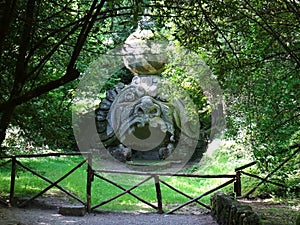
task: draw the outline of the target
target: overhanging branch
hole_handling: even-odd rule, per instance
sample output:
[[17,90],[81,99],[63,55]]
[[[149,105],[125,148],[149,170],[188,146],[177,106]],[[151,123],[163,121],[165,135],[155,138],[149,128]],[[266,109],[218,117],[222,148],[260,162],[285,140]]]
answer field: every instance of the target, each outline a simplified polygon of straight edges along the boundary
[[78,78],[80,74],[76,69],[72,69],[67,71],[66,75],[56,80],[51,81],[32,90],[24,94],[23,95],[10,100],[10,101],[0,104],[0,112],[12,106],[16,106],[28,101],[32,99],[48,92],[59,87],[72,81]]

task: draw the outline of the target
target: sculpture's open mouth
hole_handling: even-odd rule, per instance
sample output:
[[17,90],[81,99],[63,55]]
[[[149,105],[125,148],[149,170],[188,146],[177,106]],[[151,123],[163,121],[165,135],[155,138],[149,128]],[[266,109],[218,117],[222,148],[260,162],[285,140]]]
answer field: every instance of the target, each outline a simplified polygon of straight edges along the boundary
[[174,143],[174,128],[172,124],[168,123],[162,118],[158,117],[154,117],[150,118],[149,115],[136,115],[132,118],[129,118],[128,121],[125,121],[119,130],[119,138],[122,143],[133,150],[143,152],[145,155],[147,151],[152,152],[156,152],[157,156],[162,159],[165,158],[172,152]]
[[[148,139],[151,135],[151,132],[149,128],[149,124],[148,123],[144,125],[145,126],[139,124],[136,126],[131,127],[131,128],[130,132],[136,137],[139,139],[144,140]],[[160,131],[159,129],[156,130]]]

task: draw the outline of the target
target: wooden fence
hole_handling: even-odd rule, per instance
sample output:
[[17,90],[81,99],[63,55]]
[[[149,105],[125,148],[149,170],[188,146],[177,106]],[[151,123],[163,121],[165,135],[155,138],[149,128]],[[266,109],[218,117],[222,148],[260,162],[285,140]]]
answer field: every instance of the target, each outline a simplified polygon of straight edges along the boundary
[[[125,194],[129,194],[151,207],[157,210],[158,213],[163,213],[162,204],[161,184],[162,184],[174,191],[184,196],[190,200],[185,203],[180,205],[173,209],[167,212],[169,214],[173,213],[178,210],[190,204],[195,202],[204,207],[210,210],[210,206],[198,201],[202,198],[214,192],[235,182],[236,180],[236,174],[227,174],[209,175],[187,174],[179,173],[175,174],[171,173],[166,173],[160,172],[162,173],[140,172],[124,171],[102,170],[95,170],[94,173],[95,177],[97,177],[108,182],[124,191],[116,196],[110,199],[104,201],[92,207],[92,210],[107,203],[120,197]],[[192,197],[186,194],[178,189],[167,183],[167,182],[160,178],[165,176],[168,177],[173,176],[177,177],[196,178],[200,178],[213,179],[220,178],[231,179],[224,183],[204,193],[197,197]],[[140,176],[145,176],[146,178],[137,184],[128,189],[124,188],[112,181],[100,175],[102,173],[128,174]],[[152,204],[141,198],[131,193],[132,190],[138,187],[142,184],[152,179],[154,179],[156,193],[157,199],[157,206]]]
[[[241,174],[259,179],[262,182],[245,195],[247,197],[260,185],[265,182],[269,182],[278,186],[284,187],[285,185],[267,180],[276,172],[273,172],[264,178],[246,172],[243,170],[256,164],[256,162],[252,162],[236,169],[234,174],[202,175],[198,174],[170,173],[124,171],[110,170],[98,170],[93,168],[93,157],[92,153],[85,152],[77,153],[55,153],[28,155],[2,156],[0,159],[4,160],[0,166],[1,167],[11,163],[11,168],[10,191],[9,196],[7,200],[0,199],[0,203],[8,205],[17,205],[14,201],[15,195],[15,187],[17,172],[16,168],[18,166],[47,182],[49,185],[37,194],[16,206],[22,207],[27,205],[34,200],[45,193],[52,188],[57,188],[70,197],[86,207],[87,211],[89,212],[114,200],[126,194],[128,194],[154,209],[159,213],[163,213],[163,202],[161,190],[161,185],[163,185],[185,197],[190,200],[166,212],[170,214],[192,203],[196,203],[210,210],[210,206],[203,203],[200,200],[204,197],[217,191],[222,188],[234,183],[234,191],[237,197],[242,196]],[[85,156],[83,160],[57,180],[53,181],[29,167],[23,164],[20,159],[25,158],[58,157],[65,156],[63,157],[79,156],[81,155]],[[171,176],[191,178],[218,179],[226,179],[227,181],[222,184],[207,191],[196,197],[193,197],[172,186],[160,177],[167,177]],[[83,200],[64,188],[59,183],[61,182],[81,167],[86,166],[86,200]],[[113,185],[122,191],[120,194],[92,206],[92,186],[95,178],[103,180]],[[129,188],[126,188],[102,175],[107,173],[112,174],[129,174],[137,176],[144,176],[145,179]],[[136,195],[132,191],[150,180],[154,180],[157,200],[157,204],[153,204]],[[299,145],[296,152],[293,156],[300,151]],[[283,163],[277,170],[285,164]]]
[[[15,197],[15,187],[17,172],[17,166],[18,166],[47,182],[49,185],[37,194],[29,199],[16,206],[22,207],[27,205],[31,202],[45,193],[49,190],[54,187],[60,190],[68,196],[84,205],[88,205],[88,201],[84,201],[58,184],[61,182],[73,173],[79,168],[84,165],[88,165],[88,161],[90,157],[90,153],[81,153],[75,152],[77,153],[57,153],[41,154],[27,155],[5,156],[1,156],[0,159],[4,160],[7,159],[7,161],[3,162],[0,166],[1,167],[11,163],[11,170],[10,189],[9,198],[5,201],[1,200],[1,202],[10,205],[15,205],[14,199]],[[29,167],[23,164],[19,159],[26,158],[41,158],[50,157],[71,156],[79,156],[84,155],[88,157],[79,163],[73,168],[61,177],[55,181],[51,181],[50,179],[46,177]],[[88,186],[87,189],[87,194],[88,192]]]
[[261,177],[255,174],[252,174],[244,171],[244,169],[248,168],[256,164],[257,162],[255,161],[248,164],[235,169],[235,170],[237,177],[238,183],[240,183],[241,175],[243,175],[254,178],[259,180],[259,182],[250,190],[242,196],[241,195],[241,186],[239,189],[238,187],[237,196],[240,196],[244,198],[249,198],[250,195],[260,186],[265,183],[268,183],[279,187],[284,189],[288,189],[288,187],[283,183],[279,183],[278,181],[274,181],[270,180],[271,177],[282,168],[289,162],[297,155],[300,153],[300,143],[290,146],[288,150],[293,150],[293,152],[288,156],[284,159],[282,161],[274,170],[269,173],[264,177]]
[[[48,154],[23,155],[9,156],[4,156],[0,157],[3,160],[7,159],[7,161],[3,162],[0,166],[4,166],[10,163],[11,167],[10,192],[7,200],[1,200],[1,204],[11,205],[15,205],[20,207],[24,207],[37,198],[44,194],[52,188],[57,188],[68,196],[86,207],[87,211],[89,212],[114,200],[126,194],[128,194],[154,209],[159,213],[163,213],[163,202],[161,190],[161,184],[180,194],[190,200],[166,213],[172,213],[194,202],[210,210],[210,206],[205,204],[200,201],[203,197],[208,195],[220,189],[233,183],[235,183],[235,190],[237,194],[241,185],[236,174],[201,175],[195,174],[189,174],[179,173],[175,174],[171,173],[160,173],[142,172],[126,171],[104,170],[97,170],[93,168],[93,158],[92,153],[50,153]],[[29,167],[20,162],[22,158],[32,158],[59,157],[64,156],[66,157],[77,156],[81,155],[85,156],[84,159],[73,168],[58,179],[53,181]],[[228,180],[220,185],[196,197],[192,197],[171,185],[162,179],[162,177],[168,177],[171,176],[193,178],[199,178],[212,179],[223,178]],[[14,201],[15,197],[15,187],[17,172],[17,166],[18,166],[47,182],[48,186],[35,195],[30,198],[29,199],[18,204]],[[64,188],[59,184],[65,179],[81,167],[86,166],[87,170],[86,175],[86,200],[82,200],[77,196]],[[121,193],[98,204],[92,206],[92,186],[95,178],[103,180],[113,185],[121,190]],[[133,193],[132,191],[140,186],[144,183],[148,182],[150,180],[154,180],[157,200],[157,205],[147,201]],[[107,173],[112,174],[128,174],[138,176],[144,176],[145,179],[129,188],[126,188],[102,175]]]

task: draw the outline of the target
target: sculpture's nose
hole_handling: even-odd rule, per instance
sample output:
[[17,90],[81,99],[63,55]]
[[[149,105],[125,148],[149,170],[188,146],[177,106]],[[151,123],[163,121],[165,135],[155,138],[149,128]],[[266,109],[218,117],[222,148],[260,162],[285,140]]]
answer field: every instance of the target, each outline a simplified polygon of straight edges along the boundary
[[135,113],[139,114],[143,114],[151,116],[160,116],[160,107],[152,101],[151,97],[147,96],[144,96],[141,100],[141,101],[135,108]]

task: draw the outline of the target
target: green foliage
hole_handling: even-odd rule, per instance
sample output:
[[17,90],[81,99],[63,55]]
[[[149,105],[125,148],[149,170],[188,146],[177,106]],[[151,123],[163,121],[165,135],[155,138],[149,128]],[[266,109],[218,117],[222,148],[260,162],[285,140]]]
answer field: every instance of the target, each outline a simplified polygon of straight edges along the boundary
[[211,111],[211,108],[207,100],[207,97],[205,96],[197,78],[191,75],[186,73],[182,68],[171,65],[168,65],[164,72],[163,73],[162,77],[168,80],[166,81],[172,85],[176,86],[184,92],[184,94],[187,94],[192,101],[199,116],[199,120],[201,125],[201,129],[203,129],[207,131],[210,129],[211,125],[211,119],[210,115]]
[[133,74],[125,67],[122,68],[116,71],[112,74],[111,74],[109,78],[105,83],[102,88],[101,93],[100,95],[104,96],[104,92],[108,91],[108,90],[112,89],[120,82],[125,84],[129,84],[130,83],[132,78],[133,78]]
[[[187,3],[183,1],[156,1],[161,7],[152,9],[159,15],[171,15],[167,17],[158,17],[162,24],[171,24],[171,30],[178,41],[188,48],[198,51],[206,50],[208,62],[218,79],[224,91],[227,107],[227,132],[228,136],[250,147],[256,159],[260,161],[260,170],[265,171],[272,171],[282,160],[293,152],[287,148],[299,133],[299,90],[300,56],[299,39],[300,35],[298,27],[300,23],[298,13],[299,3],[295,1],[284,0],[272,1],[205,1],[191,1]],[[299,169],[299,164],[283,168],[282,175],[286,174],[291,175]]]
[[[182,1],[105,1],[103,6],[92,7],[92,2],[79,0],[40,1],[18,1],[4,22],[1,16],[0,59],[1,76],[0,81],[0,140],[1,144],[9,122],[12,133],[8,135],[4,147],[25,149],[28,143],[42,146],[46,144],[54,148],[70,148],[70,140],[73,140],[70,120],[71,110],[69,106],[73,97],[76,82],[65,84],[77,78],[70,71],[81,73],[86,71],[93,59],[120,44],[134,31],[141,14],[145,8],[151,9],[159,31],[170,39],[174,38],[183,46],[205,56],[207,62],[223,88],[227,106],[227,136],[244,144],[259,162],[259,170],[265,173],[272,170],[294,151],[286,147],[299,142],[300,57],[299,38],[299,2],[294,0],[254,1],[222,0]],[[168,78],[186,90],[201,113],[201,121],[206,128],[210,124],[209,109],[202,89],[198,87],[199,80],[184,73],[181,69],[169,67],[166,72]],[[296,186],[299,168],[299,153],[277,176]],[[114,74],[105,85],[105,90],[111,88],[123,75]],[[54,81],[61,81],[57,86],[47,87]],[[16,99],[22,99],[20,103],[14,103]],[[66,85],[54,91],[59,85]],[[3,24],[10,28],[5,31]],[[64,76],[67,80],[60,80]]]
[[[54,148],[69,148],[74,143],[71,126],[71,110],[69,106],[72,100],[76,82],[69,83],[78,77],[79,73],[84,72],[91,62],[101,54],[123,42],[136,25],[136,21],[132,20],[133,11],[138,16],[143,10],[143,5],[125,1],[102,1],[93,5],[91,1],[80,1],[82,0],[40,2],[28,0],[19,2],[11,9],[7,9],[10,13],[6,19],[9,23],[8,28],[1,37],[0,60],[1,73],[0,82],[1,86],[0,93],[0,144],[5,147],[17,146],[17,136],[13,144],[11,139],[2,144],[8,125],[14,129],[22,129],[18,135],[30,142],[40,146],[45,144]],[[52,90],[65,84],[64,87],[54,91]],[[1,35],[3,30],[1,16]]]

